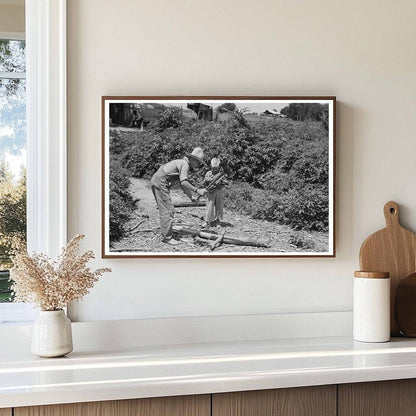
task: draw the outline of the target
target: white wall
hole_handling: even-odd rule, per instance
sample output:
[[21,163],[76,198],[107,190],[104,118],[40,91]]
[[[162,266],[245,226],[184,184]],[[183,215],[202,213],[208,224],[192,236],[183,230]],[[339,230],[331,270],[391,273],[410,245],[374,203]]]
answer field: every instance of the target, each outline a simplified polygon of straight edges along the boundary
[[0,32],[25,32],[25,14],[24,5],[1,4],[0,2]]
[[[346,2],[330,0],[277,1],[273,0],[171,0],[136,1],[126,0],[68,0],[69,198],[69,234],[86,233],[85,246],[95,251],[98,259],[93,265],[112,266],[113,273],[102,278],[89,296],[73,310],[73,317],[84,320],[211,315],[351,310],[352,294],[351,276],[358,265],[358,253],[361,242],[370,233],[384,226],[383,204],[392,198],[402,206],[402,224],[416,230],[416,203],[414,159],[416,148],[416,48],[415,1],[353,0]],[[105,95],[336,95],[338,99],[337,182],[337,257],[333,259],[166,259],[100,260],[100,148],[100,96]]]

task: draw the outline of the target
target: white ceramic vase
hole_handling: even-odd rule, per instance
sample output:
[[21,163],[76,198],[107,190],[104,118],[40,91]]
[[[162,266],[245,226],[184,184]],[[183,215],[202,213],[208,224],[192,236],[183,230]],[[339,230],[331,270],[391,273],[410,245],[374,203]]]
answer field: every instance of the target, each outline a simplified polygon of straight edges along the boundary
[[36,355],[47,358],[64,356],[73,350],[71,322],[62,309],[57,311],[40,311],[39,318],[35,321],[33,329],[31,348],[31,352]]

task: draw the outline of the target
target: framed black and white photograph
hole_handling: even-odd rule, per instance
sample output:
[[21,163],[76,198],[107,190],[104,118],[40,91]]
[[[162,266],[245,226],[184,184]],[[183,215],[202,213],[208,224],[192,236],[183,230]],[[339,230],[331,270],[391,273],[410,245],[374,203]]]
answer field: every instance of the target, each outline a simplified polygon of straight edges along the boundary
[[102,97],[102,257],[335,257],[335,97],[118,97]]

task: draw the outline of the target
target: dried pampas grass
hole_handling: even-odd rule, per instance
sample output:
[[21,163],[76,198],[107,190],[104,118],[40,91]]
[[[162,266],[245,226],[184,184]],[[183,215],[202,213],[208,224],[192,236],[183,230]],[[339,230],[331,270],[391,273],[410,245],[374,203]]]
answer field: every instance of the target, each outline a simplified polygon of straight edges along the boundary
[[103,268],[92,271],[87,267],[88,261],[94,258],[93,251],[88,251],[83,254],[78,254],[80,241],[84,238],[84,235],[77,235],[63,248],[58,260],[54,261],[44,254],[35,254],[29,255],[26,250],[18,252],[13,259],[13,266],[10,272],[10,277],[13,282],[12,288],[15,294],[14,302],[23,302],[34,303],[43,310],[59,310],[69,305],[72,301],[80,299],[87,294],[102,274],[112,270],[108,268]]

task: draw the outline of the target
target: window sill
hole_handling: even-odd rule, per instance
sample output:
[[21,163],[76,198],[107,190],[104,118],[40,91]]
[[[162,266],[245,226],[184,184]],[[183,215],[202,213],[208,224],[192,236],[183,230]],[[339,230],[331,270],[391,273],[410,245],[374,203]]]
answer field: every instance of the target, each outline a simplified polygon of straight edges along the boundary
[[35,310],[31,304],[19,303],[0,303],[0,325],[18,325],[32,322],[35,317]]

